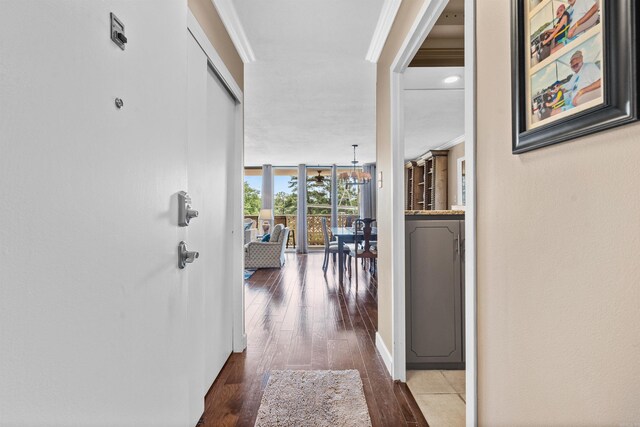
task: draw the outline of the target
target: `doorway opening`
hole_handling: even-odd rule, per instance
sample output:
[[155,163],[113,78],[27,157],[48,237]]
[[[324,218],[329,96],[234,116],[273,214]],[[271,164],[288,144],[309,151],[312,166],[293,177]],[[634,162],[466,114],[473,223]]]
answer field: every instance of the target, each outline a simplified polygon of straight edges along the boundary
[[[477,423],[475,266],[475,40],[474,32],[475,0],[437,0],[424,4],[391,67],[392,126],[394,201],[393,225],[394,229],[393,314],[393,354],[392,369],[394,379],[408,382],[410,388],[416,373],[410,370],[426,371],[424,378],[415,382],[437,389],[459,403],[457,411],[465,414],[462,424],[473,425]],[[427,388],[420,390],[419,385],[413,393],[418,402],[432,400]],[[426,257],[433,262],[414,263],[412,258]],[[424,415],[430,423],[439,416],[436,412]],[[457,32],[462,37],[459,41],[446,40]],[[419,127],[429,120],[437,120],[425,128]],[[422,309],[413,306],[422,300]],[[421,215],[405,215],[407,210]]]

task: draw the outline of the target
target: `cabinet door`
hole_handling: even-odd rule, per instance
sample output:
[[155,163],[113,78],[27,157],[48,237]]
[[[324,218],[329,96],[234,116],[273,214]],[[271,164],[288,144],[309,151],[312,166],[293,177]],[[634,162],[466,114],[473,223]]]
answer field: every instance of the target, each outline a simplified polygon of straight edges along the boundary
[[406,227],[407,273],[407,363],[458,363],[463,361],[462,334],[462,325],[460,243],[460,224],[459,220],[445,221],[408,221]]

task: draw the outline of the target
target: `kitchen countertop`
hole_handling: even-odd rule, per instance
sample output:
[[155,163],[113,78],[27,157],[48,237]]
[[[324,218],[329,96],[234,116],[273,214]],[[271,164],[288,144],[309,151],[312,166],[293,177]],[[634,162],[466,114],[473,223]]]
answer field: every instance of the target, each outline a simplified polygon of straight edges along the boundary
[[437,216],[446,215],[464,215],[466,211],[460,210],[405,210],[405,216],[416,215],[439,215]]

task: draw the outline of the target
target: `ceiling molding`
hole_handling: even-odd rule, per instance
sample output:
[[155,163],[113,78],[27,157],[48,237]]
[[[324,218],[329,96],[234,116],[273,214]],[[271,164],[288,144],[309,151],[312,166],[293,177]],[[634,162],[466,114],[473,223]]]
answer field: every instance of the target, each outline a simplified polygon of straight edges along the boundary
[[464,48],[426,48],[422,47],[418,51],[409,66],[412,67],[445,67],[464,66]]
[[236,49],[244,64],[247,64],[255,61],[255,56],[233,4],[232,0],[211,0],[221,19]]
[[371,41],[369,49],[366,56],[366,60],[373,63],[377,63],[394,21],[402,0],[385,0]]
[[465,141],[465,135],[463,134],[458,137],[453,139],[442,145],[436,148],[436,150],[443,150],[448,149]]

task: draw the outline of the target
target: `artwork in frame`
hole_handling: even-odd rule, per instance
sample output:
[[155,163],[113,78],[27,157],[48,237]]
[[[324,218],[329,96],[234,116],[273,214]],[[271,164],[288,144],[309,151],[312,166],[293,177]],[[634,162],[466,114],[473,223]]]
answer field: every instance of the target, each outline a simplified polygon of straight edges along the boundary
[[512,69],[513,153],[517,154],[565,141],[638,120],[637,76],[638,64],[637,28],[639,8],[635,0],[512,0]]

